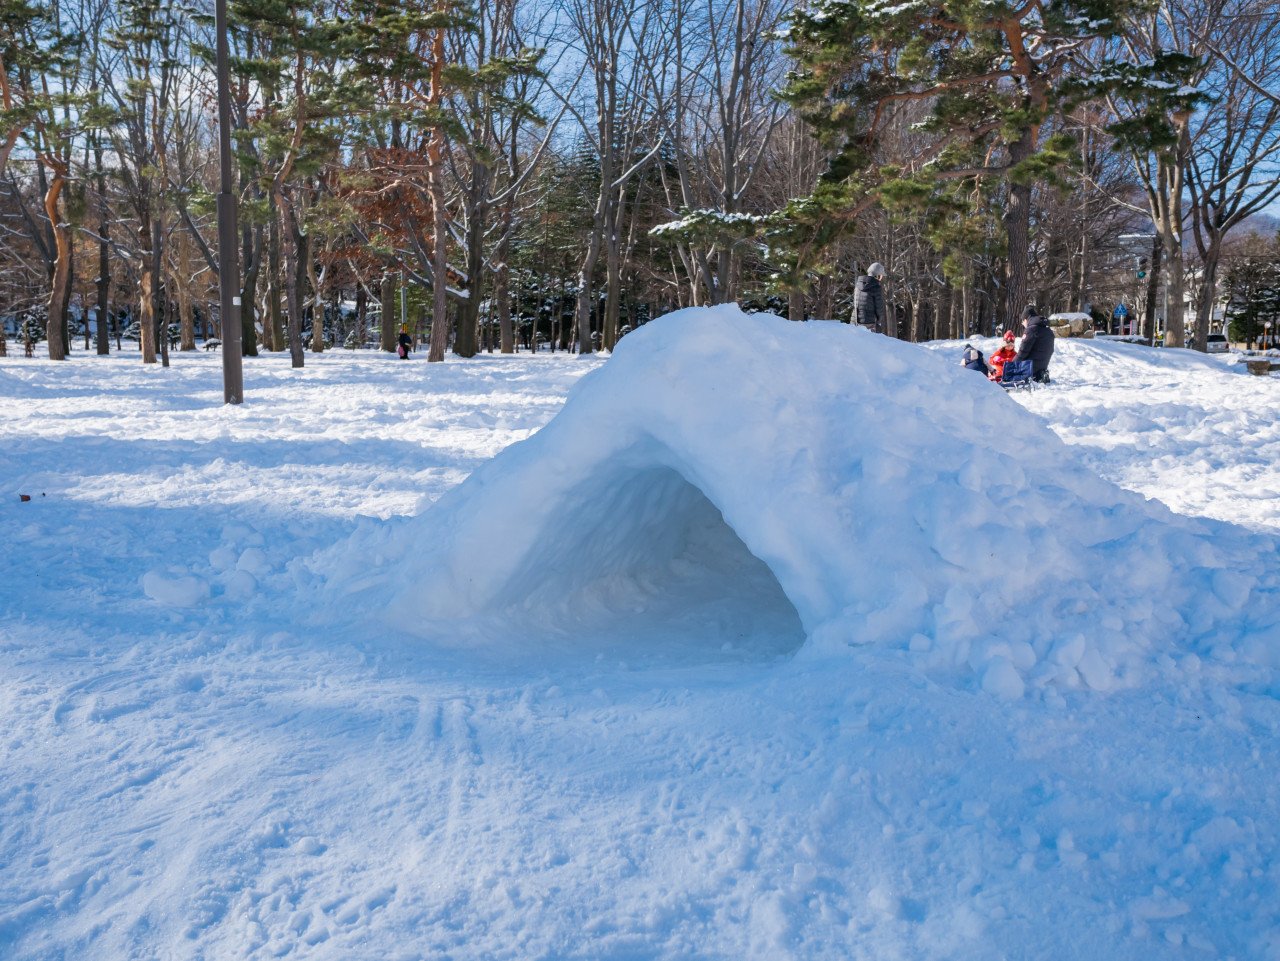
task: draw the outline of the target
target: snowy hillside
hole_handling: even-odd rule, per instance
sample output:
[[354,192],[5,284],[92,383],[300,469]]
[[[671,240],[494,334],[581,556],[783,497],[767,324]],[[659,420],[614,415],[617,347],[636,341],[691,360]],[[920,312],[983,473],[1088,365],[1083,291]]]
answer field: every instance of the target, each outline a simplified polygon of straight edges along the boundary
[[1280,512],[1280,380],[1244,377],[1214,360],[1117,344],[1061,343],[1052,388],[1012,399],[958,366],[958,344],[910,347],[837,325],[790,325],[707,316],[654,324],[626,338],[612,361],[521,355],[433,365],[335,352],[294,373],[280,356],[250,362],[244,408],[221,408],[218,358],[175,356],[172,371],[144,370],[135,358],[0,361],[0,540],[0,958],[398,959],[1280,958],[1280,685],[1276,682]]

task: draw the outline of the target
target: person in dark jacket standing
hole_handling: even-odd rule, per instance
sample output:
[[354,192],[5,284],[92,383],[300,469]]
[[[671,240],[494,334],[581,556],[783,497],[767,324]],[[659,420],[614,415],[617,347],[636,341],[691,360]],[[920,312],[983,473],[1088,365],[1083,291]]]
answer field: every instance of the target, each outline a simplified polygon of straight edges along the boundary
[[407,325],[402,325],[400,331],[398,338],[398,346],[397,350],[398,354],[401,359],[408,359],[409,353],[413,346],[413,342],[408,330]]
[[883,332],[885,325],[885,309],[882,280],[886,273],[884,266],[878,262],[871,265],[867,274],[858,277],[855,283],[853,322],[861,326],[868,327],[878,332]]
[[1034,305],[1029,305],[1024,312],[1025,333],[1016,356],[1017,360],[1031,360],[1033,367],[1033,380],[1042,383],[1049,383],[1048,367],[1055,347],[1055,334],[1049,326],[1047,319],[1041,316]]

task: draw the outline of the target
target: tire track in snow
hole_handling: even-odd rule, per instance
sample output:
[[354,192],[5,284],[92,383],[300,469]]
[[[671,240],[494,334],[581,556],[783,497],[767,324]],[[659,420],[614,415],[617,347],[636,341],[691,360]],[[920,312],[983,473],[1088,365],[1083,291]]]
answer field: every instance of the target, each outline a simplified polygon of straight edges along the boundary
[[470,723],[474,711],[463,698],[454,698],[443,707],[441,719],[441,734],[448,756],[449,776],[443,838],[446,847],[452,849],[458,846],[462,827],[468,821],[475,802],[479,799],[477,769],[483,762],[474,726]]

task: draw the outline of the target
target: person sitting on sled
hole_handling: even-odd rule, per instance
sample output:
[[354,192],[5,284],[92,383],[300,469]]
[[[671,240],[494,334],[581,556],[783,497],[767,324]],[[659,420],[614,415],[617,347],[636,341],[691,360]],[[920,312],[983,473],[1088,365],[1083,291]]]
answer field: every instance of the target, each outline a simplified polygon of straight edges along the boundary
[[962,356],[962,365],[967,369],[973,370],[985,374],[989,372],[981,351],[974,347],[970,344],[966,344]]
[[990,371],[989,378],[993,381],[998,382],[1002,379],[1004,364],[1015,358],[1017,354],[1014,344],[1015,338],[1013,331],[1009,330],[1004,333],[1002,346],[992,354],[989,360]]

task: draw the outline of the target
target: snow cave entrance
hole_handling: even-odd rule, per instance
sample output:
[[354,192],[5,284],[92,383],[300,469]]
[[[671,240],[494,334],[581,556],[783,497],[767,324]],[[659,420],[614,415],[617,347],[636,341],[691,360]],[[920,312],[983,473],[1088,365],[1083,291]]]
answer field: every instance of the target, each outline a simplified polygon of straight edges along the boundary
[[799,614],[766,563],[754,556],[706,495],[673,468],[618,466],[596,473],[591,482],[579,485],[550,512],[540,547],[511,581],[509,595],[525,621],[555,647],[587,648],[628,659],[700,662],[766,660],[793,653],[806,641]]

